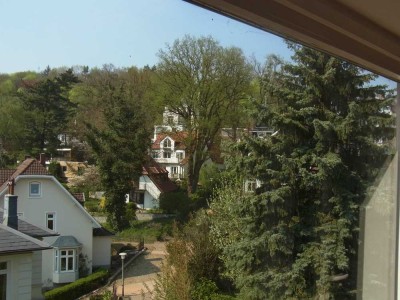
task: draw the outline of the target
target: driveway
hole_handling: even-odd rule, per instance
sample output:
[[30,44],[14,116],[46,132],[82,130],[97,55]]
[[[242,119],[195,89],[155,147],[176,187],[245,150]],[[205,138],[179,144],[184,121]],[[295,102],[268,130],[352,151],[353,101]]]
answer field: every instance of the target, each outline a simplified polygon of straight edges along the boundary
[[[125,296],[129,296],[131,300],[137,300],[152,299],[152,294],[154,290],[156,275],[160,272],[161,264],[165,256],[165,243],[161,242],[155,242],[157,243],[145,245],[148,249],[144,254],[140,256],[127,267],[125,267],[124,278],[124,292]],[[120,275],[116,281],[117,291],[117,295],[122,295],[122,281]]]

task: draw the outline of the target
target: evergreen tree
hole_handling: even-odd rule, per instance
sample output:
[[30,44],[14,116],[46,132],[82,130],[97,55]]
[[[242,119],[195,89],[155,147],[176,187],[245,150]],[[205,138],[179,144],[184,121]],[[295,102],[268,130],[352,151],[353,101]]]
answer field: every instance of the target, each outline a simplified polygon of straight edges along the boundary
[[[357,279],[357,243],[359,219],[359,208],[385,159],[390,156],[390,145],[386,142],[393,138],[394,130],[390,109],[392,100],[390,92],[383,86],[369,86],[370,81],[376,77],[348,63],[319,52],[298,45],[288,44],[294,51],[293,64],[287,64],[260,81],[266,89],[258,114],[259,121],[275,130],[275,135],[264,139],[249,139],[236,145],[235,149],[240,155],[231,161],[230,170],[234,173],[243,175],[242,179],[258,179],[262,183],[253,194],[230,193],[231,187],[220,190],[215,197],[212,207],[214,214],[213,232],[222,251],[226,268],[240,290],[243,299],[303,299],[314,298],[325,299],[336,298],[340,299],[353,298]],[[238,223],[239,231],[225,225]]]
[[142,171],[142,166],[148,149],[150,138],[149,132],[145,125],[145,114],[142,104],[141,99],[135,97],[134,86],[130,86],[124,81],[119,79],[117,74],[110,74],[108,78],[104,77],[103,88],[99,90],[100,102],[104,117],[104,126],[100,128],[87,124],[88,127],[87,140],[92,149],[98,165],[102,185],[105,190],[107,218],[108,223],[116,230],[120,230],[127,226],[127,221],[125,218],[125,195],[133,189],[133,181],[138,179]]
[[25,142],[25,150],[33,154],[37,154],[37,152],[46,150],[53,153],[60,143],[58,135],[64,132],[67,126],[68,122],[74,111],[74,104],[70,102],[68,93],[73,85],[78,82],[78,78],[73,74],[72,69],[68,70],[58,75],[54,78],[46,78],[36,81],[26,81],[23,89],[20,90],[20,96],[23,106],[26,111],[24,126],[25,134],[24,138]]

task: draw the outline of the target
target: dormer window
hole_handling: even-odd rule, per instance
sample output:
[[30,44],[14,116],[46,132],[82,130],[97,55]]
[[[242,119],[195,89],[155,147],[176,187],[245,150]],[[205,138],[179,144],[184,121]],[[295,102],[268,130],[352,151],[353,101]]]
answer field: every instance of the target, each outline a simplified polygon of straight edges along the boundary
[[167,138],[167,139],[164,140],[163,145],[164,148],[171,148],[171,140]]
[[30,182],[29,187],[29,197],[40,197],[41,195],[41,183],[39,182]]

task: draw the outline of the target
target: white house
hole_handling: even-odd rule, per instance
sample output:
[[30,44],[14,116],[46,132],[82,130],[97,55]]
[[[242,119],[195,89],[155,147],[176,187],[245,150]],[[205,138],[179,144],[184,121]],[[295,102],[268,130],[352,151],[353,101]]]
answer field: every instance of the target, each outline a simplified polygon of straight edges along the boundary
[[142,175],[139,179],[139,183],[134,195],[134,199],[137,204],[137,206],[143,209],[148,209],[159,208],[159,199],[162,193],[166,193],[174,191],[178,188],[176,184],[171,181],[168,176],[168,171],[149,156],[147,162],[143,165],[142,170]]
[[151,155],[153,159],[167,170],[169,175],[168,176],[172,179],[183,179],[185,176],[185,172],[187,161],[185,158],[186,156],[186,147],[184,141],[187,137],[187,132],[164,132],[157,134],[155,139],[152,144],[151,149]]
[[34,225],[52,230],[59,233],[59,237],[46,237],[42,240],[54,248],[42,251],[42,286],[51,288],[53,285],[75,281],[79,276],[79,270],[91,273],[93,267],[100,266],[109,267],[111,259],[111,233],[104,229],[82,206],[71,193],[66,190],[57,180],[54,176],[49,175],[44,166],[34,159],[26,159],[16,170],[0,170],[0,180],[2,180],[0,190],[0,207],[4,207],[4,197],[7,191],[7,183],[10,179],[15,181],[14,193],[19,197],[18,204],[18,214],[20,218],[29,222]]
[[51,249],[48,244],[39,240],[47,236],[53,236],[58,235],[55,232],[37,227],[18,218],[17,211],[17,196],[13,195],[5,195],[5,209],[0,211],[0,299],[13,299],[17,300],[24,299],[43,299],[42,292],[42,258],[41,251]]

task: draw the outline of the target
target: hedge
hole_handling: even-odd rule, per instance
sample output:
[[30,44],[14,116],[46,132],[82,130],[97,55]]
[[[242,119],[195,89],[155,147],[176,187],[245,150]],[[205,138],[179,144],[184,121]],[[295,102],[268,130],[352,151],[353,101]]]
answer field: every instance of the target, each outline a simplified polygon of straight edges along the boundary
[[67,300],[76,299],[83,295],[84,295],[100,287],[105,284],[107,279],[109,275],[108,270],[104,269],[99,269],[98,271],[86,277],[77,280],[69,284],[54,289],[47,292],[45,292],[44,296],[46,300]]

